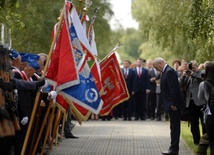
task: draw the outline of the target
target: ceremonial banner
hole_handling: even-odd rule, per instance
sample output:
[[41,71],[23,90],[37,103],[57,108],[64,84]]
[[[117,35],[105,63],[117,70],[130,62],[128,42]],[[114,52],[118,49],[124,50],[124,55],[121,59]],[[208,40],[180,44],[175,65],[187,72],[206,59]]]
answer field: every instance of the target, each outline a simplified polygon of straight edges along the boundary
[[89,43],[91,47],[92,54],[96,56],[98,56],[97,48],[95,38],[95,34],[94,29],[92,24],[89,28],[88,33],[88,37]]
[[[95,79],[93,75],[100,75],[97,73],[95,59],[93,55],[91,55],[90,50],[90,46],[87,39],[86,34],[82,26],[79,18],[74,7],[73,7],[71,11],[71,15],[68,21],[70,28],[69,27],[71,37],[72,39],[72,44],[74,51],[75,56],[76,64],[78,67],[79,74],[80,84],[71,87],[63,90],[60,93],[68,99],[73,101],[73,110],[75,110],[81,114],[81,119],[86,120],[90,114],[89,110],[97,114],[100,110],[102,106],[102,101],[99,94],[99,89],[101,89],[101,86],[100,77],[98,76],[98,79]],[[90,69],[90,67],[93,71],[92,73]],[[98,85],[99,87],[96,86]],[[79,106],[76,105],[78,104]]]
[[91,66],[91,71],[93,76],[97,82],[96,84],[99,91],[101,91],[102,87],[100,67],[99,63],[95,57],[94,56],[98,56],[98,55],[95,39],[95,35],[93,27],[93,23],[95,19],[95,17],[93,17],[93,21],[89,28],[88,33],[88,37],[89,43],[91,47],[91,51],[88,55],[89,60],[91,56],[92,57],[93,56],[94,58],[94,63],[92,67]]
[[74,54],[73,49],[71,42],[71,37],[70,35],[68,22],[67,15],[69,12],[69,6],[67,2],[64,16],[62,22],[62,26],[61,31],[57,40],[53,54],[52,54],[48,70],[46,77],[51,84],[56,87],[56,90],[59,91],[65,88],[75,85],[79,83],[79,78],[75,60],[74,58]]
[[[87,52],[86,57],[88,59],[87,63],[90,68],[91,73],[92,75],[97,88],[98,92],[101,92],[102,87],[101,78],[99,72],[97,68],[97,63],[99,67],[99,63],[98,62],[90,52]],[[73,110],[76,114],[76,116],[78,116],[80,120],[84,121],[88,120],[89,116],[90,116],[91,112],[85,108],[79,105],[74,102],[73,101],[73,105],[72,103],[71,106]]]
[[85,63],[85,66],[79,74],[80,84],[65,89],[60,92],[62,95],[83,107],[87,109],[96,114],[98,114],[103,104],[102,100],[101,99],[95,83],[87,63]]
[[99,92],[100,92],[102,88],[101,75],[100,70],[100,66],[97,59],[93,56],[91,52],[89,51],[82,45],[83,49],[86,53],[86,60],[90,68],[90,70],[96,84],[96,86]]
[[58,93],[56,100],[56,101],[66,112],[67,114],[68,110],[68,106],[69,106],[67,102],[63,96],[59,94]]
[[57,102],[59,106],[57,107],[60,107],[66,111],[67,114],[69,106],[71,107],[72,113],[72,114],[81,125],[81,121],[85,121],[88,120],[89,117],[91,113],[90,111],[71,101],[70,100],[66,100],[62,95],[58,94],[56,99],[56,103]]
[[73,113],[77,113],[76,114],[81,121],[87,121],[89,117],[91,114],[91,112],[87,109],[81,106],[80,105],[73,102],[72,103],[70,106],[72,107],[73,111]]
[[70,27],[70,33],[72,40],[72,44],[74,51],[75,57],[76,63],[77,61],[78,70],[81,71],[84,66],[85,63],[88,63],[91,70],[92,75],[96,80],[94,81],[98,81],[96,83],[99,91],[101,88],[101,81],[99,71],[99,64],[97,60],[93,55],[92,53],[91,47],[85,33],[83,32],[85,31],[82,26],[80,20],[74,7],[73,6],[71,13],[71,15],[69,19]]
[[112,54],[104,59],[100,64],[102,80],[103,88],[104,91],[101,97],[104,103],[102,108],[100,112],[100,115],[108,115],[114,107],[123,102],[129,99],[129,95],[126,84],[124,79],[118,62],[116,57],[115,53],[112,53]]

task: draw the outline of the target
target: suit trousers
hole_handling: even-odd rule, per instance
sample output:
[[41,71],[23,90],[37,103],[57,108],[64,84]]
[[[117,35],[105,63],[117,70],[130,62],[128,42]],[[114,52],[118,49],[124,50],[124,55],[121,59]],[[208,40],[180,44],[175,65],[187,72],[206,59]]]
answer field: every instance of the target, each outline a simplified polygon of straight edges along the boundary
[[14,136],[7,136],[9,137],[4,137],[2,138],[1,136],[0,141],[1,154],[4,155],[8,155],[13,154],[11,152],[12,144],[13,146]]
[[176,151],[174,152],[179,152],[179,148],[180,134],[180,123],[181,111],[179,109],[175,111],[173,111],[170,107],[169,111],[170,123],[170,132],[171,144],[169,148],[169,150]]
[[163,105],[161,93],[157,93],[159,94],[156,94],[156,97],[157,101],[156,99],[157,103],[157,114],[156,115],[157,119],[161,119],[161,115],[163,111]]
[[156,104],[156,94],[154,93],[150,94],[149,95],[149,104],[150,110],[149,108],[150,112],[150,116],[151,118],[155,118],[155,114]]
[[206,133],[206,129],[204,124],[203,121],[203,113],[201,111],[202,107],[200,106],[196,106],[193,100],[190,100],[190,104],[188,108],[189,112],[190,122],[191,127],[191,131],[193,138],[193,140],[195,144],[199,144],[200,139],[201,137],[200,135],[199,120],[201,120],[202,126],[202,132],[203,134]]
[[64,134],[67,136],[71,135],[71,119],[72,121],[70,106],[68,109],[68,113],[67,120],[65,122],[64,130]]
[[132,96],[130,96],[130,98],[126,101],[122,103],[123,109],[123,114],[124,118],[128,118],[126,117],[131,118],[132,114]]
[[134,96],[135,102],[135,119],[139,119],[139,118],[143,120],[144,119],[145,119],[146,103],[146,96],[145,92],[137,92],[137,94],[136,92]]
[[214,131],[213,133],[214,127],[214,117],[212,115],[208,115],[206,121],[206,128],[209,141],[210,151],[211,155],[214,155]]

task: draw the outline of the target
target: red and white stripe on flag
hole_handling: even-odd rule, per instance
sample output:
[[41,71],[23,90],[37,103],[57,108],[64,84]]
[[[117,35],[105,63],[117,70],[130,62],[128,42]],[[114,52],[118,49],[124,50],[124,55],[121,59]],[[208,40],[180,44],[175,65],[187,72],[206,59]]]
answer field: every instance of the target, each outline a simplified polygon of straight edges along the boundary
[[61,30],[56,42],[55,48],[52,55],[51,56],[50,63],[48,68],[48,72],[46,76],[46,77],[53,86],[55,86],[57,91],[70,87],[74,85],[79,84],[79,78],[77,69],[74,56],[73,48],[71,42],[71,37],[69,31],[69,26],[67,20],[68,22],[67,16],[69,13],[69,3],[66,3],[66,7],[63,19],[62,21]]

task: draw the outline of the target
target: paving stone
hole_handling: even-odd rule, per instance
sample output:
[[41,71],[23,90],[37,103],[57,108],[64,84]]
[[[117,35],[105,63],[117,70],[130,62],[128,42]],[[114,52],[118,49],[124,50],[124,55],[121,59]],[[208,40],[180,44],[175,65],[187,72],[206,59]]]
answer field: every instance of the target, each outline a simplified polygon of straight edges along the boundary
[[[55,146],[51,152],[51,155],[161,155],[161,150],[167,150],[170,143],[170,139],[169,122],[163,121],[152,121],[148,120],[144,121],[124,121],[120,119],[119,120],[103,121],[100,120],[96,121],[91,121],[83,122],[83,125],[81,126],[76,125],[72,132],[74,135],[79,137],[79,139],[63,139],[61,143],[57,146]],[[194,155],[193,153],[187,146],[182,138],[180,141],[180,155]],[[73,123],[78,123],[74,121]]]

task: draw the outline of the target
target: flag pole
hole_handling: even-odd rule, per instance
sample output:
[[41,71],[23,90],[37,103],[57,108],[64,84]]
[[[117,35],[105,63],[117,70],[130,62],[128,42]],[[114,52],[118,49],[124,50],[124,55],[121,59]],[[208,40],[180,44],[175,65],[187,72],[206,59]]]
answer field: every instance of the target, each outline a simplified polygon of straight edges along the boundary
[[100,62],[100,63],[104,61],[106,59],[114,52],[121,46],[124,44],[120,42],[111,50],[111,52],[104,57]]
[[83,9],[83,13],[81,17],[81,23],[82,23],[84,19],[84,15],[85,16],[87,11],[87,7],[86,7],[84,8]]
[[[89,37],[90,31],[93,27],[95,20],[97,16],[96,15],[99,9],[99,7],[96,7],[94,10],[94,15],[93,15],[91,23],[90,23],[87,35],[87,37]],[[89,42],[90,44],[90,39]]]
[[83,13],[80,20],[81,20],[81,24],[83,22],[84,18],[84,17],[86,14],[88,9],[92,4],[92,0],[85,0],[85,8],[83,8]]
[[[25,153],[27,145],[29,139],[30,133],[32,129],[33,121],[36,114],[36,110],[39,105],[40,91],[39,92],[38,91],[35,99],[33,108],[30,120],[27,131],[23,145],[21,153],[21,155],[25,155]],[[52,55],[55,43],[59,35],[60,29],[61,29],[62,19],[63,19],[65,6],[64,6],[62,11],[61,14],[59,22],[59,26],[57,28],[56,35],[55,35],[50,48],[48,56],[46,66],[45,64],[44,71],[42,77],[44,77],[47,71],[47,70],[49,63],[51,55]]]
[[82,2],[82,0],[79,0],[78,8],[77,12],[80,17],[81,12]]

